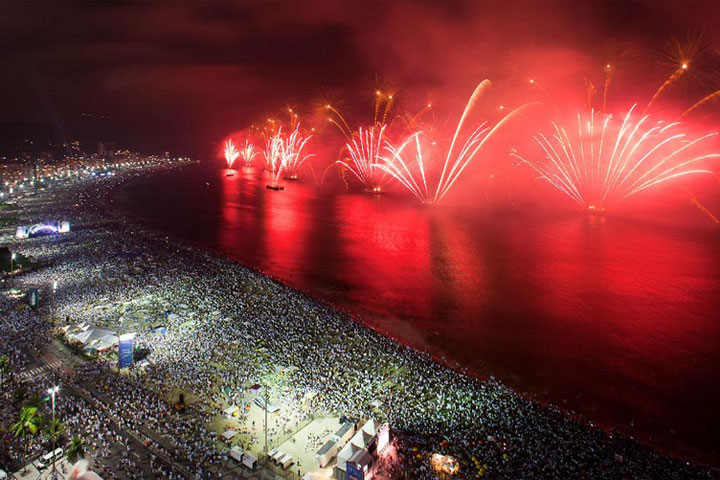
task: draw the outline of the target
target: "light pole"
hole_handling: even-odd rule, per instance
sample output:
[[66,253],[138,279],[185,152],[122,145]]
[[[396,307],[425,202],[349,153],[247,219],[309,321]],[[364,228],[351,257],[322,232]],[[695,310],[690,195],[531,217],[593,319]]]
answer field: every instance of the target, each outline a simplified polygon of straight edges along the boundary
[[13,271],[14,273],[14,263],[16,259],[16,253],[14,252],[11,254],[10,275],[12,275],[11,280],[11,286],[14,290],[15,285]]
[[265,406],[264,419],[264,452],[267,456],[268,450],[268,435],[267,431],[268,415],[268,402],[269,400],[268,383],[266,378],[264,389],[265,391],[265,403],[264,408]]
[[[117,368],[117,375],[120,375],[121,366],[121,357],[120,359],[121,351],[121,343],[120,338],[122,335],[123,316],[122,318],[122,315],[119,319],[118,332],[117,331],[118,345],[118,350],[117,355],[118,359]],[[126,311],[127,313],[127,308]]]
[[55,394],[60,390],[60,386],[54,386],[47,391],[51,395],[52,415],[52,451],[53,473],[53,480],[56,478],[55,452],[56,448],[57,425],[55,423]]
[[55,316],[55,295],[57,287],[57,281],[55,280],[53,281],[52,292],[51,315],[51,320],[53,320]]

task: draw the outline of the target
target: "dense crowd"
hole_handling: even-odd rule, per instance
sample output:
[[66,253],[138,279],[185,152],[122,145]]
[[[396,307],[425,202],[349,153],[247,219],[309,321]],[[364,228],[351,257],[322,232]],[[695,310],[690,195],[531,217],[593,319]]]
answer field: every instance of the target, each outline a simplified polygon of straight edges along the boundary
[[[261,274],[195,248],[138,228],[130,220],[109,216],[101,206],[111,185],[83,188],[77,208],[68,200],[53,203],[54,214],[73,213],[74,231],[65,237],[27,240],[21,247],[24,253],[45,264],[18,279],[23,286],[47,286],[59,282],[51,303],[56,315],[65,324],[88,322],[122,332],[136,332],[138,345],[149,351],[148,365],[128,375],[113,375],[101,361],[80,370],[75,381],[80,385],[95,385],[87,394],[97,396],[107,410],[123,421],[123,427],[144,436],[150,428],[170,443],[155,446],[186,464],[198,478],[207,478],[224,460],[217,450],[216,434],[209,429],[210,420],[226,405],[241,401],[247,387],[283,369],[289,370],[270,401],[298,405],[306,398],[304,414],[315,412],[388,421],[397,437],[398,454],[394,472],[411,472],[409,479],[436,478],[429,468],[428,455],[437,451],[457,457],[467,478],[481,472],[485,478],[543,478],[644,479],[717,478],[719,472],[669,458],[624,437],[599,430],[558,409],[544,406],[517,394],[496,380],[480,381],[436,363],[430,357],[377,334],[334,309]],[[26,342],[39,348],[45,327],[25,327],[26,313],[20,312],[7,329],[17,331],[4,348],[18,359],[23,355],[12,346]],[[173,410],[172,402],[178,392],[190,392],[201,400],[182,416]],[[90,428],[102,433],[103,423],[87,412]],[[158,324],[167,328],[166,334],[150,332]],[[22,208],[34,209],[32,202]]]

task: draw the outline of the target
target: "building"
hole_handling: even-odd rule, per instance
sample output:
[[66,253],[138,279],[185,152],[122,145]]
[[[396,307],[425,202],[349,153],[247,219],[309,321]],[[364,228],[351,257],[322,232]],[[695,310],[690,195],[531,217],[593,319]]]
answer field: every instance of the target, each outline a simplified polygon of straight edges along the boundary
[[98,146],[98,155],[103,158],[108,159],[114,158],[116,148],[114,142],[101,142]]

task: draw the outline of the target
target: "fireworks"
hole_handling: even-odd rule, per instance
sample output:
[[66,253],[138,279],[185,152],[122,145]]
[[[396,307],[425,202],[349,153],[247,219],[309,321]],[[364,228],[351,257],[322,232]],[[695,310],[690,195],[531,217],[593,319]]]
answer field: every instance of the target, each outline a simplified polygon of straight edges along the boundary
[[[463,131],[468,118],[479,101],[492,84],[487,80],[483,80],[476,88],[467,103],[458,123],[452,140],[441,168],[435,168],[438,162],[428,162],[424,155],[420,138],[421,132],[413,133],[398,149],[386,141],[386,148],[391,155],[383,158],[380,168],[388,173],[422,202],[426,204],[436,204],[443,200],[458,180],[463,172],[477,155],[481,148],[490,137],[495,132],[526,105],[511,111],[492,127],[487,120],[474,128],[466,138],[461,148],[456,150],[455,146]],[[404,151],[414,144],[414,161],[406,161]]]
[[251,166],[253,160],[258,153],[255,149],[254,145],[248,140],[246,140],[244,145],[241,150],[240,154],[246,166]]
[[353,173],[364,186],[367,191],[377,193],[381,191],[387,180],[385,170],[381,167],[384,162],[382,152],[385,145],[385,133],[387,125],[377,125],[372,127],[363,129],[362,127],[354,134],[345,147],[349,155],[347,161],[339,161],[335,162],[344,166]]
[[297,179],[297,174],[299,169],[312,154],[303,155],[303,149],[312,136],[301,136],[298,124],[290,135],[286,137],[283,136],[282,127],[277,132],[267,140],[265,152],[266,166],[272,178],[269,188],[277,189],[281,188],[278,182],[281,175],[285,175],[285,178],[292,179]]
[[681,119],[693,111],[710,102],[720,99],[720,89],[703,98],[699,101],[694,104],[690,107],[684,112],[682,114],[680,117]]
[[688,68],[688,63],[683,61],[678,67],[661,85],[655,93],[645,108],[644,112],[646,112],[650,107],[660,96],[664,90],[665,90],[678,80],[680,78],[681,78]]
[[228,168],[232,168],[235,161],[240,155],[240,153],[237,149],[231,139],[225,142],[224,155]]
[[691,140],[680,129],[680,123],[652,122],[646,114],[633,120],[634,105],[625,116],[619,127],[614,124],[612,115],[599,115],[592,110],[588,120],[577,114],[577,125],[567,129],[553,121],[554,134],[549,138],[541,132],[533,136],[545,154],[545,158],[541,160],[529,160],[513,152],[514,156],[531,166],[540,177],[571,198],[582,207],[592,210],[602,210],[611,205],[650,188],[679,177],[711,172],[696,166],[703,160],[720,157],[718,153],[709,153],[703,149],[708,139],[717,134],[713,133]]
[[271,182],[268,186],[268,188],[277,189],[281,188],[278,181],[283,169],[283,159],[284,143],[282,137],[282,132],[280,128],[274,135],[267,140],[265,150],[266,168],[269,172],[271,176]]
[[[328,121],[336,126],[340,131],[346,138],[346,139],[351,140],[352,136],[352,130],[348,123],[340,112],[331,105],[329,104],[325,107],[333,116],[328,117]],[[376,106],[377,109],[377,103]]]
[[[428,176],[427,167],[420,141],[421,132],[417,132],[407,139],[398,149],[388,142],[386,147],[390,154],[390,157],[382,157],[383,163],[379,167],[388,173],[420,200],[422,203],[429,204],[437,203],[438,199],[436,197],[434,189],[428,185]],[[415,148],[415,157],[414,162],[407,162],[404,158],[404,151],[408,146],[414,144]]]
[[[394,104],[394,96],[376,89],[372,125],[368,127],[359,127],[355,132],[340,112],[331,105],[327,103],[326,108],[330,114],[328,121],[336,126],[347,140],[343,149],[348,152],[348,157],[334,163],[348,169],[363,185],[366,191],[373,193],[381,192],[388,179],[386,170],[382,169],[383,159],[381,155],[386,141],[386,131],[388,124],[388,116]],[[344,171],[341,174],[344,180]]]
[[306,160],[315,154],[309,154],[303,155],[303,149],[312,136],[304,136],[299,132],[300,125],[297,124],[292,134],[288,138],[283,141],[282,160],[283,168],[286,178],[291,179],[297,179],[298,169],[304,164]]
[[605,74],[603,90],[603,96],[602,111],[606,113],[607,106],[607,102],[608,94],[612,79],[612,66],[608,63],[605,67]]
[[687,191],[688,197],[691,204],[695,205],[700,211],[706,215],[716,224],[720,224],[720,219],[715,215],[705,206],[688,190]]

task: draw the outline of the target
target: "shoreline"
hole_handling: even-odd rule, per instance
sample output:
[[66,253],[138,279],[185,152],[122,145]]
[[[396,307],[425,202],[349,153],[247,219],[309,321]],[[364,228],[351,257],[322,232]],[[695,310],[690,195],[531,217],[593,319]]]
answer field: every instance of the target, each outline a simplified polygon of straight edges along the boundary
[[[611,436],[618,435],[631,439],[648,448],[680,461],[690,461],[715,468],[720,465],[718,458],[711,453],[674,442],[672,436],[668,433],[661,437],[648,432],[634,430],[633,426],[610,420],[600,420],[592,418],[592,407],[578,403],[574,409],[564,406],[555,399],[549,398],[548,392],[539,386],[523,387],[521,379],[517,379],[512,385],[502,379],[502,372],[495,374],[487,364],[484,371],[477,371],[470,367],[466,367],[457,361],[446,358],[444,354],[428,348],[421,342],[410,340],[406,341],[380,326],[372,317],[353,312],[350,306],[339,305],[324,297],[321,292],[315,293],[292,285],[292,281],[281,278],[232,257],[219,249],[191,239],[181,239],[176,237],[174,241],[188,248],[200,248],[233,264],[270,279],[274,282],[312,301],[317,302],[347,317],[356,324],[396,343],[403,348],[409,348],[429,358],[435,363],[469,379],[480,382],[497,381],[517,395],[528,401],[534,402],[545,408],[556,409],[590,428],[596,428]],[[173,235],[155,226],[143,216],[132,212],[118,197],[125,194],[123,191],[128,184],[136,180],[142,181],[146,176],[128,180],[117,187],[111,196],[115,201],[115,213],[137,222],[148,231],[156,235]],[[195,164],[186,168],[207,168],[201,164]],[[167,174],[167,171],[148,174],[153,176]]]
[[[84,211],[80,212],[81,220],[76,223],[79,227],[78,233],[73,232],[65,243],[72,243],[84,239],[72,238],[79,234],[91,242],[101,237],[100,229],[104,228],[121,243],[126,240],[129,246],[141,247],[143,256],[148,250],[153,252],[164,261],[186,263],[194,255],[212,267],[219,267],[218,276],[239,273],[251,286],[261,286],[270,290],[314,305],[310,310],[329,318],[315,319],[321,327],[333,328],[339,332],[349,328],[354,337],[367,342],[382,355],[388,357],[383,359],[392,365],[394,361],[409,364],[408,368],[419,376],[427,367],[440,376],[437,385],[445,385],[466,395],[472,408],[484,400],[481,394],[492,394],[503,400],[510,397],[510,402],[516,403],[521,412],[537,416],[540,423],[555,424],[557,428],[568,423],[566,428],[574,430],[573,424],[580,429],[580,433],[588,442],[591,437],[609,451],[629,452],[622,456],[628,459],[636,455],[657,461],[658,470],[673,467],[679,471],[684,470],[681,460],[658,455],[659,450],[626,438],[609,435],[614,429],[607,430],[594,426],[580,415],[565,411],[550,403],[543,402],[533,396],[514,390],[495,380],[478,378],[462,367],[454,368],[446,362],[439,362],[437,356],[433,356],[431,352],[423,351],[405,344],[381,330],[368,325],[354,315],[322,299],[315,298],[308,292],[297,290],[280,279],[275,278],[261,271],[229,259],[213,250],[195,251],[197,247],[190,243],[168,237],[143,225],[130,224],[127,217],[118,212],[117,206],[113,207],[105,226],[97,227],[98,231],[93,235],[93,209],[103,208],[98,202],[103,199],[107,202],[132,178],[122,178],[119,184],[112,185],[109,191],[92,201]],[[410,432],[409,437],[416,435],[435,436],[454,435],[448,431],[454,429],[460,432],[459,437],[488,430],[480,425],[473,425],[472,418],[466,411],[455,410],[453,414],[462,417],[463,422],[453,418],[452,423],[443,425],[414,420],[405,422],[404,430]],[[496,430],[507,430],[508,444],[521,444],[512,422],[504,425],[503,421],[498,421],[491,415],[486,415],[488,423],[498,423]],[[631,460],[613,463],[613,458],[597,458],[600,463],[611,462],[604,466],[615,473],[622,472]],[[541,446],[535,442],[530,442],[516,453],[532,455],[539,452],[534,451],[531,445]],[[558,447],[566,442],[559,441],[553,434],[548,433],[546,440],[551,437]],[[462,401],[451,400],[452,408],[461,408]],[[718,473],[709,468],[705,473],[709,479]],[[394,419],[398,424],[403,422],[392,418],[393,406],[389,405],[392,428]],[[695,469],[705,469],[700,464],[692,466],[694,473],[703,474]],[[592,464],[581,464],[582,469],[589,468],[592,472]],[[59,310],[68,312],[68,305],[62,305]],[[139,284],[148,287],[149,282],[140,280]],[[427,401],[425,406],[433,408],[433,401]],[[114,259],[106,256],[104,260],[111,264]],[[504,408],[499,408],[497,415],[502,416]],[[292,329],[303,325],[294,325],[287,328],[295,333]],[[278,357],[282,357],[282,352],[273,352]],[[462,452],[458,456],[467,460]],[[22,218],[24,212],[16,212]],[[410,380],[410,385],[414,387],[415,383]],[[31,243],[41,244],[42,240]],[[178,271],[185,271],[180,266]],[[309,383],[306,378],[302,383]],[[489,457],[496,457],[490,452]],[[43,269],[54,268],[50,266]],[[61,303],[63,298],[59,295]]]

